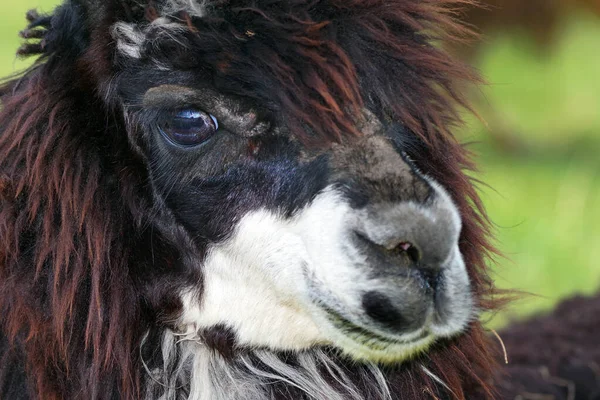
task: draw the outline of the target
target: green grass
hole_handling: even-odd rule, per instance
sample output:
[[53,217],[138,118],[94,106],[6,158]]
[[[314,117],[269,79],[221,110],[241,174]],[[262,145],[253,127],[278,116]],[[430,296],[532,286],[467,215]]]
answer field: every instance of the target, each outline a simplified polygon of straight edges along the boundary
[[[473,118],[461,137],[466,141],[479,141],[473,148],[480,156],[481,173],[478,177],[494,189],[482,188],[481,192],[496,229],[498,245],[509,260],[501,260],[496,270],[497,283],[500,287],[521,289],[539,296],[524,298],[494,322],[501,325],[509,317],[521,316],[550,308],[560,299],[578,293],[594,293],[600,289],[600,50],[600,20],[586,15],[575,15],[566,22],[559,42],[548,53],[541,53],[522,37],[506,35],[492,41],[481,57],[479,67],[490,83],[477,94],[477,108],[488,124],[487,128]],[[506,145],[502,146],[490,138],[499,136]]]
[[[576,155],[562,160],[509,157],[488,152],[485,156],[482,179],[491,184],[495,191],[483,189],[483,197],[496,228],[498,244],[509,260],[500,260],[501,267],[496,269],[497,283],[500,287],[521,289],[541,296],[526,298],[510,310],[512,315],[522,315],[549,308],[558,300],[577,292],[592,293],[600,289],[600,207],[600,164],[596,161],[581,161]],[[505,322],[503,317],[498,323]]]
[[[500,116],[503,129],[513,129],[515,134],[527,135],[527,139],[541,141],[552,144],[564,144],[577,137],[590,134],[598,139],[600,134],[597,130],[600,126],[600,50],[600,19],[583,14],[572,16],[567,22],[556,46],[547,54],[533,48],[530,41],[518,36],[504,36],[492,41],[490,46],[485,49],[480,66],[491,85],[484,91],[489,102],[494,108],[496,121]],[[490,108],[484,108],[484,114],[489,114]]]
[[[480,155],[481,172],[478,177],[492,188],[481,187],[481,192],[496,228],[498,244],[509,259],[499,261],[494,271],[499,286],[527,291],[538,295],[519,302],[492,323],[498,326],[512,316],[521,316],[552,307],[558,300],[576,293],[593,293],[600,288],[600,21],[586,15],[574,15],[565,25],[563,33],[555,48],[543,55],[521,36],[503,35],[490,41],[479,61],[479,67],[490,83],[474,95],[476,107],[488,124],[488,128],[471,118],[467,129],[459,133],[464,141],[480,141],[471,148]],[[23,62],[16,62],[13,54],[19,43],[17,32],[25,26],[24,11],[37,5],[48,12],[56,2],[49,0],[0,2],[0,75],[4,76],[26,66]],[[500,146],[491,137],[499,137],[508,145]]]

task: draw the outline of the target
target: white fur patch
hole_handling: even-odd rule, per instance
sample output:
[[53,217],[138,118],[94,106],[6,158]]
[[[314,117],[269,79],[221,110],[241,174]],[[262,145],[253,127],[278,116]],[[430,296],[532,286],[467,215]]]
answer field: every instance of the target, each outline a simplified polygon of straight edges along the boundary
[[112,36],[115,41],[118,52],[123,56],[135,59],[142,58],[142,52],[150,37],[155,41],[167,38],[178,43],[185,48],[185,43],[180,42],[179,34],[189,29],[186,25],[165,17],[155,19],[151,24],[142,25],[133,23],[118,22],[113,25],[111,29]]
[[236,332],[239,343],[246,345],[264,345],[274,349],[301,349],[323,342],[323,337],[307,309],[309,302],[303,276],[303,264],[308,262],[308,256],[301,238],[291,231],[288,223],[267,211],[258,211],[245,216],[239,224],[235,234],[229,242],[211,250],[202,268],[205,279],[202,296],[199,300],[192,289],[182,296],[185,311],[181,319],[183,326],[195,325],[196,329],[206,328],[220,324],[225,324]]
[[[202,296],[199,300],[192,289],[182,295],[185,310],[180,321],[183,326],[194,325],[195,329],[207,328],[220,324],[233,328],[237,335],[237,342],[243,345],[266,346],[273,349],[305,349],[314,345],[331,343],[314,321],[315,307],[311,300],[306,278],[307,273],[314,275],[317,266],[332,270],[338,270],[337,276],[347,281],[338,283],[344,287],[359,278],[359,272],[353,279],[351,274],[339,260],[343,258],[344,230],[348,207],[334,191],[326,191],[315,199],[311,206],[294,218],[288,220],[265,210],[252,212],[242,218],[231,240],[224,244],[211,249],[202,267],[205,278]],[[316,242],[322,237],[315,255]],[[347,303],[355,300],[348,296]],[[335,278],[331,285],[335,291]]]
[[137,59],[141,57],[141,47],[145,39],[145,35],[136,25],[122,22],[118,22],[112,26],[112,36],[116,41],[117,49],[121,54],[131,58]]

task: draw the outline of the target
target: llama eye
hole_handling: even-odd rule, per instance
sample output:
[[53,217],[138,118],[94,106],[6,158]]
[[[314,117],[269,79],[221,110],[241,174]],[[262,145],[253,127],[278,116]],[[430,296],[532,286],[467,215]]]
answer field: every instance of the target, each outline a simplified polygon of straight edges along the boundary
[[175,112],[159,125],[160,131],[168,140],[177,145],[184,146],[194,146],[202,144],[211,138],[218,131],[218,121],[214,116],[195,109],[184,109]]

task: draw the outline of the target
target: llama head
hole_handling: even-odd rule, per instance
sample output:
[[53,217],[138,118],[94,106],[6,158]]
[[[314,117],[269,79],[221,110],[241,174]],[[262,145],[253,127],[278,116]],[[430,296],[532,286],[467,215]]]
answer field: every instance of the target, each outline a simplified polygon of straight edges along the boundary
[[130,156],[143,160],[153,203],[151,225],[177,252],[168,265],[154,266],[164,280],[154,279],[147,297],[162,325],[175,332],[217,347],[265,348],[273,350],[300,350],[329,345],[360,361],[399,362],[421,352],[438,340],[459,335],[474,318],[484,279],[476,267],[464,261],[465,250],[459,247],[466,226],[470,235],[463,241],[472,246],[480,220],[468,201],[476,196],[460,168],[466,164],[464,152],[447,131],[458,119],[453,103],[462,101],[455,80],[472,77],[468,69],[453,62],[433,43],[445,29],[459,29],[442,9],[453,0],[350,1],[346,0],[296,1],[154,1],[145,6],[138,1],[71,1],[58,10],[53,20],[70,28],[45,38],[48,53],[67,40],[87,85],[91,82],[107,108],[121,114],[124,130],[108,134],[128,138]]
[[[137,10],[130,7],[129,18],[112,22],[111,34],[117,46],[112,65],[118,73],[105,87],[106,97],[120,108],[127,122],[130,143],[147,165],[157,211],[157,228],[177,246],[186,274],[173,289],[180,305],[171,329],[199,339],[226,334],[235,346],[297,351],[317,346],[334,346],[356,359],[389,362],[403,361],[436,341],[462,333],[475,312],[467,270],[458,246],[461,225],[460,213],[445,189],[420,162],[428,148],[414,126],[423,123],[404,119],[399,109],[412,103],[432,108],[441,104],[436,80],[414,74],[409,48],[403,55],[401,45],[424,46],[434,56],[437,51],[426,36],[409,25],[405,10],[421,10],[416,1],[401,1],[385,15],[386,2],[256,2],[249,6],[237,1],[191,1],[156,2],[150,18],[136,18]],[[420,118],[432,121],[426,110]]]

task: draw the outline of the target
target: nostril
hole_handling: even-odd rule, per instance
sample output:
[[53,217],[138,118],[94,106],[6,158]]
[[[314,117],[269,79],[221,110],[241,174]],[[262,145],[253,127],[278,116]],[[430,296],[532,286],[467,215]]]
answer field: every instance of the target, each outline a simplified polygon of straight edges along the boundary
[[411,243],[406,241],[402,241],[397,245],[390,250],[393,254],[401,256],[406,257],[414,264],[417,264],[421,257],[420,250],[419,252],[418,248]]
[[355,236],[361,244],[371,249],[396,259],[400,259],[404,261],[403,264],[411,264],[414,266],[418,266],[422,258],[422,254],[418,247],[410,241],[404,240],[391,240],[385,243],[371,240],[368,236],[358,231],[353,231]]
[[402,242],[397,246],[400,247],[403,251],[407,251],[413,246],[410,243],[406,242]]

